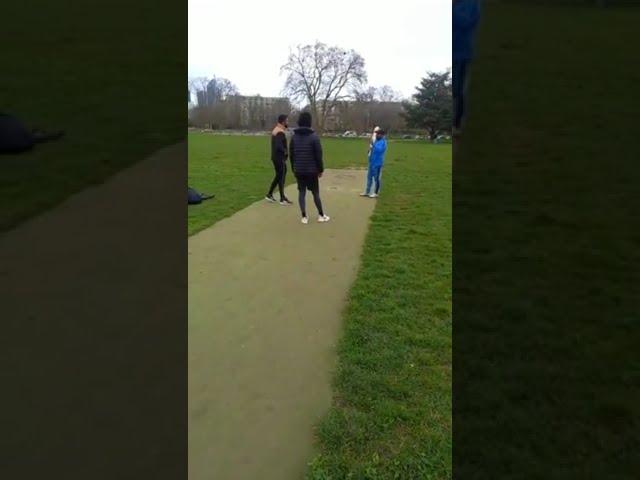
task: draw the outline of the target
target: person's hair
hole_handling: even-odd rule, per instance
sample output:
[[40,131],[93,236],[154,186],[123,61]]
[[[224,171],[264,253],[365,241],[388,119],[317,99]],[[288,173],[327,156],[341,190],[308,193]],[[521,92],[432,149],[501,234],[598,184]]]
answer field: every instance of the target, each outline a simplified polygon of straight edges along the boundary
[[378,135],[385,136],[386,132],[382,129],[381,129],[376,132]]
[[308,112],[303,112],[299,114],[298,122],[298,126],[301,127],[306,127],[310,128],[312,124],[312,117],[310,113]]
[[288,116],[289,115],[282,114],[277,117],[277,122],[280,124],[282,124],[287,120]]

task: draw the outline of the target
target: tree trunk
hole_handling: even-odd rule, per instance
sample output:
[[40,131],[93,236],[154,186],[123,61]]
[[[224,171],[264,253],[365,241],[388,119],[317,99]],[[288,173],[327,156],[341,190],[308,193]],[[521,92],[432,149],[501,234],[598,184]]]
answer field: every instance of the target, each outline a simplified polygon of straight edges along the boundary
[[326,119],[326,111],[323,110],[321,115],[319,109],[316,107],[313,117],[316,119],[316,130],[319,135],[320,135],[324,132]]
[[435,130],[431,128],[428,128],[428,133],[430,141],[433,142],[433,139],[434,141],[436,137]]

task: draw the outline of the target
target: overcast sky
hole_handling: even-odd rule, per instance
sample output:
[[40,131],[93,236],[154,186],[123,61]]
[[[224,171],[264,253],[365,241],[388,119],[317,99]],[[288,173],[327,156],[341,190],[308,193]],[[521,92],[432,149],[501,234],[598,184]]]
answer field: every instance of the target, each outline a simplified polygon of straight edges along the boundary
[[387,84],[405,96],[410,96],[426,70],[441,71],[451,66],[451,0],[408,0],[382,1],[324,0],[316,2],[273,2],[254,0],[189,0],[189,76],[225,77],[232,81],[244,95],[280,96],[285,77],[280,75],[280,66],[286,62],[290,48],[298,44],[309,44],[318,40],[327,44],[355,50],[364,57],[370,85],[378,87]]

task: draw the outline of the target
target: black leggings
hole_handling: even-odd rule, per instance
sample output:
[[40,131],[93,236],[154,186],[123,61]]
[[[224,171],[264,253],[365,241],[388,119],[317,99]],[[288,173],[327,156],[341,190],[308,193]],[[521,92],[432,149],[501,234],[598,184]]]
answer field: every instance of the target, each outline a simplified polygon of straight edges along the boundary
[[280,201],[286,198],[284,193],[285,181],[287,171],[286,160],[273,160],[273,164],[275,169],[275,176],[270,187],[268,194],[271,197],[277,185],[279,187]]
[[309,175],[299,175],[297,178],[299,194],[299,203],[302,216],[306,218],[306,193],[307,189],[311,191],[313,195],[314,202],[320,216],[323,216],[324,214],[319,192],[319,183],[317,174],[313,174]]

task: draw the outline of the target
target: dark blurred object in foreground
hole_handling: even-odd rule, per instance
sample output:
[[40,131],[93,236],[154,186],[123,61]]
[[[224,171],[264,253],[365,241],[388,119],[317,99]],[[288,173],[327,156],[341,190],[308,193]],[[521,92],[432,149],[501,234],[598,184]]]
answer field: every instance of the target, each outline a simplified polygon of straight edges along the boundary
[[64,135],[64,131],[52,131],[50,132],[38,129],[28,129],[20,120],[13,116],[6,114],[0,114],[0,153],[19,153],[31,150],[37,143],[42,143],[59,139]]

